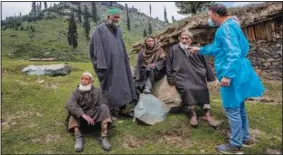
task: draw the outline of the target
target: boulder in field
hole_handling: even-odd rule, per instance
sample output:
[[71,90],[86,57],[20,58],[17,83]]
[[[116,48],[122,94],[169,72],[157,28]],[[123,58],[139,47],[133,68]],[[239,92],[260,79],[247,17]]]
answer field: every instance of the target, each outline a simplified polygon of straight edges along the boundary
[[167,77],[165,76],[160,80],[155,82],[153,88],[153,95],[158,98],[161,102],[165,103],[165,104],[170,110],[170,112],[178,111],[182,106],[181,102],[181,98],[175,87],[176,86],[170,86],[167,81]]
[[55,76],[64,76],[70,74],[71,70],[71,67],[69,65],[63,64],[52,64],[50,65],[30,65],[26,67],[21,71],[24,73],[30,75],[46,75],[54,77]]

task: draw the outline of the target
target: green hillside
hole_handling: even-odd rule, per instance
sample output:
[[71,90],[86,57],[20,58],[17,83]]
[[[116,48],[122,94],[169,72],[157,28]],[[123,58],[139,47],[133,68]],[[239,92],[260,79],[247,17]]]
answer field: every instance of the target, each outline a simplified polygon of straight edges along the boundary
[[[62,9],[58,11],[65,13],[59,15],[53,12],[52,13],[57,18],[53,19],[44,19],[34,22],[22,22],[18,28],[12,28],[2,29],[2,56],[17,59],[43,58],[48,57],[54,57],[58,60],[65,61],[89,61],[88,52],[89,47],[88,46],[89,43],[86,39],[84,35],[84,30],[82,24],[77,21],[78,33],[78,39],[79,45],[74,51],[68,44],[67,37],[66,35],[68,31],[68,14],[72,8],[77,8],[77,6],[71,3],[67,2],[62,2],[55,7]],[[137,12],[130,11],[131,31],[127,31],[126,20],[126,11],[127,10],[123,9],[121,14],[120,27],[122,28],[124,41],[128,52],[130,51],[132,45],[139,40],[143,39],[143,33],[144,29],[148,27],[148,21],[149,17],[141,13]],[[99,23],[103,22],[106,18],[107,10],[108,6],[104,5],[97,4],[98,14],[101,20]],[[155,19],[151,19],[153,29],[156,30],[161,29],[167,25],[163,22]],[[91,2],[85,2],[81,3],[82,11],[84,5],[89,6],[89,12],[91,12]],[[91,26],[90,37],[96,25],[92,22],[90,24]],[[27,30],[26,27],[35,26],[35,32],[32,32],[32,30]],[[50,14],[50,12],[44,12],[44,18],[47,18],[47,14]],[[60,8],[60,6],[68,6],[68,9]],[[77,20],[77,14],[75,13],[76,18]]]

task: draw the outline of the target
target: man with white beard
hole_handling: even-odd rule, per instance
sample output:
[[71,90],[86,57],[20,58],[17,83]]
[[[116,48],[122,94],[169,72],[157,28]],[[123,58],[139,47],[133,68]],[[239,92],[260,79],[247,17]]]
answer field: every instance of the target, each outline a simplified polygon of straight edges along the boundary
[[195,128],[198,124],[197,119],[197,115],[194,110],[196,105],[201,106],[205,113],[204,120],[208,122],[208,124],[214,128],[218,126],[217,122],[213,120],[210,114],[210,104],[209,91],[207,86],[207,82],[211,82],[215,80],[215,77],[211,69],[206,60],[203,56],[191,54],[188,49],[192,42],[193,36],[190,32],[186,30],[181,33],[179,37],[180,42],[172,47],[169,51],[167,57],[166,64],[167,80],[170,85],[175,85],[177,90],[180,94],[182,101],[183,105],[186,105],[189,111],[190,117],[190,125]]
[[101,137],[99,141],[102,148],[108,151],[110,150],[111,146],[109,142],[107,137],[109,128],[112,124],[112,120],[109,109],[107,101],[102,94],[101,90],[93,86],[93,76],[88,72],[84,72],[80,79],[80,83],[77,87],[73,92],[65,107],[69,114],[66,121],[67,125],[68,131],[74,133],[75,139],[75,152],[79,152],[83,150],[83,139],[80,130],[83,126],[82,122],[83,123],[93,126],[98,122],[102,123],[101,124]]

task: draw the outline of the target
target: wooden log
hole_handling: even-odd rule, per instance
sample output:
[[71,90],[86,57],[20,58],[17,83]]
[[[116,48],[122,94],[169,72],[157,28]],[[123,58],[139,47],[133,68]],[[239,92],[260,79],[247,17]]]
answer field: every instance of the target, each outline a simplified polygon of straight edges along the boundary
[[255,27],[251,26],[248,28],[248,32],[250,37],[251,42],[255,41],[255,33],[254,35],[255,31],[254,33],[254,28]]
[[260,24],[261,30],[262,31],[260,31],[262,36],[262,40],[267,40],[266,30],[265,27],[265,23],[261,23],[263,24]]
[[265,25],[265,29],[267,30],[265,30],[267,38],[267,41],[272,41],[273,39],[272,35],[272,31],[271,22],[267,22]]

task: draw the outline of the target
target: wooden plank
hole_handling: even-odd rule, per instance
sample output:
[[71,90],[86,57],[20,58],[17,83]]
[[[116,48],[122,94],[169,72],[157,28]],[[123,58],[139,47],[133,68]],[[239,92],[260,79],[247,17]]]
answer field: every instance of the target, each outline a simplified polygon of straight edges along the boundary
[[261,24],[261,28],[262,32],[261,30],[262,38],[263,40],[267,40],[266,30],[265,25],[265,23],[263,23]]
[[266,32],[265,30],[267,38],[268,41],[272,41],[273,40],[272,33],[271,22],[267,22],[265,25]]
[[251,26],[249,32],[250,30],[251,37],[251,41],[255,41],[256,40],[255,35],[254,26]]

